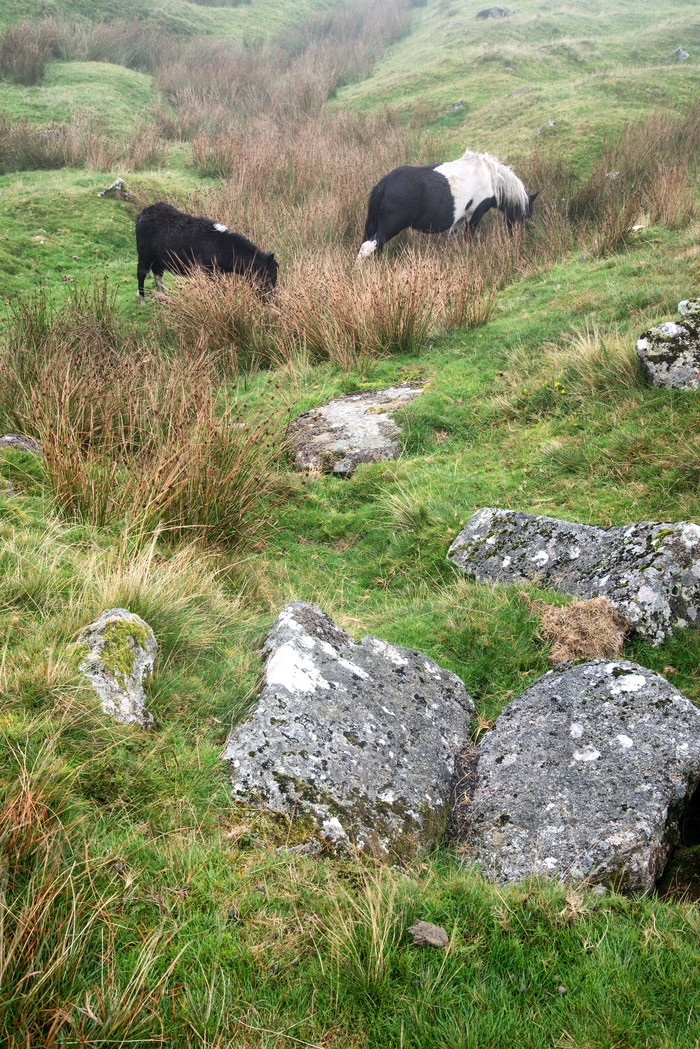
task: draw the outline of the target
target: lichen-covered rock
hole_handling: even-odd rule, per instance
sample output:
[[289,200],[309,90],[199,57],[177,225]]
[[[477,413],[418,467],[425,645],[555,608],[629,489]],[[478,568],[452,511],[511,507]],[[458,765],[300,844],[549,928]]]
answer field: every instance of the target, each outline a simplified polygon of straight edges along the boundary
[[649,892],[663,872],[669,853],[678,842],[680,821],[700,778],[700,710],[660,675],[627,661],[594,660],[577,665],[565,664],[543,676],[508,705],[478,745],[477,786],[468,809],[470,827],[465,854],[466,860],[480,863],[486,876],[502,883],[517,881],[531,874],[543,874],[565,881],[584,878],[638,892]]
[[291,443],[295,451],[294,465],[299,470],[333,474],[348,478],[360,463],[395,459],[399,452],[398,438],[401,432],[392,415],[422,393],[424,388],[406,385],[383,390],[345,396],[297,417],[290,426]]
[[520,10],[512,11],[503,6],[493,6],[488,8],[482,9],[476,13],[475,18],[484,20],[492,18],[500,18],[511,17],[512,15],[519,14]]
[[157,647],[157,642],[149,625],[137,615],[123,608],[114,608],[103,611],[94,622],[81,630],[77,640],[71,647],[79,668],[92,685],[100,698],[103,710],[117,721],[123,723],[135,722],[145,727],[152,727],[154,719],[145,707],[146,698],[143,683],[152,673]]
[[677,307],[683,323],[668,321],[645,331],[637,341],[636,347],[645,378],[650,384],[658,387],[685,390],[694,390],[700,386],[700,302],[685,300]]
[[28,452],[38,457],[43,456],[43,448],[41,442],[29,436],[21,434],[7,434],[0,437],[0,449],[13,449]]
[[675,629],[698,625],[700,621],[700,527],[690,522],[670,523],[643,522],[607,529],[509,510],[485,508],[476,512],[453,542],[447,556],[460,569],[480,581],[511,583],[531,582],[584,598],[606,597],[637,632],[656,644],[663,642]]
[[357,643],[316,607],[295,601],[281,611],[266,640],[267,661],[262,691],[252,717],[231,732],[223,757],[228,763],[235,797],[257,807],[283,811],[331,842],[348,842],[377,857],[410,856],[436,842],[446,823],[455,753],[467,738],[473,705],[460,679],[418,652],[367,636]]

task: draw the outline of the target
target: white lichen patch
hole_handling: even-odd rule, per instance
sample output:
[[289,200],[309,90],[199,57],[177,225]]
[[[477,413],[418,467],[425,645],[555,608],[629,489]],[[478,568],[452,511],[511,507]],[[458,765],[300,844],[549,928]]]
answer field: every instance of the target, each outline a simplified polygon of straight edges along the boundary
[[612,695],[617,695],[627,693],[637,692],[644,688],[646,684],[646,679],[643,675],[635,674],[626,674],[617,677],[610,690]]
[[601,757],[601,752],[592,746],[588,745],[581,750],[575,750],[573,754],[574,760],[586,763],[589,762],[595,761]]
[[308,694],[320,689],[330,689],[330,684],[319,672],[312,658],[304,656],[293,644],[289,643],[280,647],[268,660],[266,671],[267,681],[270,686],[280,686],[292,691]]

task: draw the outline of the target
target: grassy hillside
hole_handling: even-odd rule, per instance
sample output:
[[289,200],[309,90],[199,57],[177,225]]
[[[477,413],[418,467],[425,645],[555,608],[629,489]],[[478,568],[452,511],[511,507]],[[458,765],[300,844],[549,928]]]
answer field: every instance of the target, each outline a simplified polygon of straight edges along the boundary
[[[699,520],[700,414],[696,395],[655,390],[642,382],[634,339],[700,287],[698,29],[691,3],[534,4],[502,22],[475,21],[477,6],[448,0],[206,6],[176,2],[82,5],[60,9],[67,22],[31,22],[27,41],[58,40],[35,84],[17,84],[9,58],[0,82],[0,267],[5,295],[0,353],[0,433],[25,432],[43,440],[45,456],[0,452],[0,1033],[7,1046],[368,1047],[695,1048],[700,926],[697,902],[683,901],[678,872],[646,900],[535,881],[500,890],[462,866],[450,840],[398,872],[355,859],[287,852],[306,838],[294,821],[233,805],[220,755],[230,727],[243,717],[260,684],[260,645],[278,609],[291,598],[312,601],[355,637],[370,633],[429,655],[462,677],[477,706],[476,738],[509,700],[549,666],[535,601],[566,605],[568,599],[532,588],[486,587],[457,576],[444,554],[462,524],[479,506],[502,506],[603,525],[640,520]],[[540,195],[532,225],[511,240],[495,214],[469,242],[402,234],[376,266],[355,267],[369,188],[395,164],[454,156],[467,145],[502,154]],[[166,297],[137,305],[133,221],[140,207],[160,198],[217,218],[277,253],[281,279],[274,299],[263,304],[244,282],[165,278]],[[402,412],[403,454],[396,462],[362,466],[350,482],[291,472],[283,435],[289,418],[338,394],[410,379],[426,381],[429,391]],[[160,646],[147,700],[158,725],[153,733],[108,721],[74,665],[68,645],[101,610],[125,606],[150,622]],[[629,638],[624,655],[662,673],[699,703],[700,631],[684,631],[659,648]],[[78,32],[72,14],[164,20],[159,50],[135,50],[133,24]],[[442,924],[451,938],[446,952],[414,949],[405,930],[417,918]],[[4,3],[0,18],[54,13],[54,6]],[[97,197],[118,175],[125,178],[132,201]],[[692,58],[673,63],[679,44]]]

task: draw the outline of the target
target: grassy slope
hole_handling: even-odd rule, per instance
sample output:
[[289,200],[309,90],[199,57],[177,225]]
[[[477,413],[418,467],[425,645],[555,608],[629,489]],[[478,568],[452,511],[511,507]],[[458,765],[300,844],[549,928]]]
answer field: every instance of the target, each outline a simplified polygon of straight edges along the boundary
[[264,39],[277,31],[297,25],[311,12],[335,6],[334,0],[297,0],[292,4],[287,0],[265,0],[231,6],[205,5],[178,0],[160,0],[155,5],[141,0],[14,0],[2,0],[0,7],[0,23],[4,24],[43,15],[76,16],[95,21],[103,19],[137,19],[154,21],[172,32],[188,36],[196,33],[211,34],[227,39],[251,42]]
[[[456,580],[443,555],[461,522],[480,505],[504,505],[604,524],[649,517],[700,520],[696,475],[698,415],[695,398],[608,382],[578,403],[574,367],[562,393],[552,391],[560,373],[543,349],[588,326],[619,330],[622,361],[642,328],[667,316],[700,282],[699,226],[676,233],[646,230],[630,250],[606,260],[570,261],[506,288],[487,327],[434,342],[418,358],[393,358],[346,377],[328,367],[279,375],[281,396],[304,407],[361,384],[379,385],[420,372],[431,390],[406,413],[406,454],[396,463],[361,468],[352,483],[295,479],[299,497],[281,510],[272,545],[222,575],[201,551],[152,563],[127,534],[54,521],[41,469],[25,455],[8,455],[3,470],[22,494],[1,500],[4,614],[0,679],[5,733],[21,764],[42,767],[54,798],[62,777],[70,781],[76,864],[87,841],[96,890],[114,896],[108,923],[118,937],[117,967],[150,985],[130,1037],[147,1045],[149,1010],[160,994],[174,1044],[432,1046],[692,1047],[699,953],[696,908],[545,888],[497,891],[456,870],[449,856],[414,867],[414,883],[358,886],[352,869],[274,853],[281,831],[256,815],[232,809],[217,755],[228,728],[256,686],[259,641],[278,607],[292,596],[313,600],[356,636],[368,631],[425,651],[463,676],[483,716],[492,718],[508,697],[547,667],[535,620],[517,595]],[[594,42],[605,77],[581,76],[580,42],[550,65],[536,53],[561,25],[557,14],[524,15],[529,35],[520,37],[515,22],[471,24],[471,9],[430,2],[417,10],[416,34],[394,48],[373,78],[343,91],[338,104],[369,106],[415,93],[431,122],[447,127],[450,103],[466,98],[451,138],[503,153],[526,150],[538,123],[561,113],[553,149],[594,152],[603,134],[656,102],[612,39],[595,36],[596,4],[570,6]],[[61,294],[63,278],[85,281],[107,265],[126,324],[135,319],[131,208],[95,195],[117,172],[24,173],[2,177],[0,261],[6,288],[23,288],[43,272]],[[102,607],[124,603],[151,621],[162,647],[149,700],[162,728],[154,737],[105,723],[64,657],[66,642]],[[633,642],[627,654],[658,670],[673,665],[672,681],[697,701],[700,640],[691,631],[658,650]],[[51,70],[64,92],[47,94],[2,86],[6,107],[44,120],[85,101],[83,82],[68,65]],[[453,939],[447,956],[410,950],[403,930],[415,916],[444,924]],[[637,50],[649,63],[651,42],[663,41],[650,5],[618,5]],[[196,181],[180,154],[166,171],[135,176],[142,193],[184,194]],[[697,81],[696,67],[660,63],[652,72],[665,100],[679,106]],[[130,104],[148,92],[148,78],[108,66],[94,71],[106,96],[119,83]],[[520,77],[473,60],[488,39],[505,48]],[[102,1025],[82,1018],[95,1045],[119,1013],[115,1004]],[[156,963],[148,969],[141,944],[151,934],[161,937]],[[17,764],[6,747],[1,758],[3,779],[17,776]],[[667,469],[650,476],[644,458],[667,454]],[[536,93],[505,101],[508,90],[537,82]],[[182,948],[172,979],[157,981]],[[257,4],[230,13],[259,17]],[[86,992],[96,979],[84,961]],[[67,1002],[75,1017],[85,997]]]
[[[518,15],[505,19],[478,21],[473,17],[481,5],[447,0],[418,8],[412,34],[394,46],[368,81],[347,87],[339,96],[340,105],[363,107],[394,105],[401,111],[450,130],[455,150],[467,147],[492,151],[506,159],[527,152],[535,144],[537,129],[551,118],[557,121],[556,128],[545,131],[558,157],[585,156],[606,135],[616,135],[627,120],[635,120],[658,104],[680,109],[699,96],[700,76],[697,63],[676,63],[673,52],[681,44],[687,51],[700,48],[700,28],[694,3],[675,3],[670,10],[656,11],[632,0],[550,3],[525,2]],[[452,106],[461,102],[464,107],[454,112]]]

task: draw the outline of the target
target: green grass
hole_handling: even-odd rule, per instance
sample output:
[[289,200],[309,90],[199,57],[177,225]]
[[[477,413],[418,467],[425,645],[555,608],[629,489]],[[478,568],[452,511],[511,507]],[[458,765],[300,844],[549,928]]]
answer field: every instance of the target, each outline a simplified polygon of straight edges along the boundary
[[85,112],[111,132],[122,131],[131,126],[135,116],[146,110],[154,102],[150,76],[120,66],[97,62],[63,62],[53,61],[48,64],[45,77],[38,86],[22,87],[0,79],[0,109],[17,118],[23,118],[42,123],[54,122],[65,123],[77,112]]
[[[537,129],[553,118],[557,126],[543,132],[559,157],[573,158],[584,166],[595,141],[618,135],[623,125],[662,104],[680,110],[698,96],[700,81],[697,65],[675,62],[674,53],[679,44],[689,51],[700,46],[700,32],[693,3],[676,3],[670,13],[631,1],[612,6],[599,0],[588,3],[533,3],[511,18],[481,21],[473,18],[480,6],[448,0],[426,4],[417,10],[411,35],[393,46],[368,80],[348,86],[338,93],[337,105],[362,109],[394,105],[407,119],[424,121],[447,131],[455,156],[466,147],[491,152],[508,161],[528,152],[537,142]],[[452,107],[461,101],[464,107],[455,112]]]
[[[234,550],[143,534],[125,519],[96,526],[59,516],[41,460],[17,451],[0,453],[0,914],[0,1037],[11,1046],[293,1047],[526,1049],[695,1049],[700,932],[697,905],[533,882],[500,890],[462,867],[450,843],[409,865],[410,879],[366,863],[285,853],[302,839],[292,820],[232,804],[220,753],[228,732],[254,699],[261,670],[259,647],[279,607],[295,597],[315,603],[355,637],[369,633],[420,650],[463,677],[483,726],[548,666],[548,651],[522,587],[484,587],[459,575],[444,555],[462,525],[479,506],[501,506],[603,525],[646,519],[700,521],[700,409],[695,395],[654,390],[642,383],[633,344],[643,329],[675,315],[677,303],[700,287],[697,219],[675,231],[651,225],[610,257],[580,256],[595,244],[581,244],[551,267],[529,268],[498,291],[491,320],[473,331],[434,331],[420,350],[346,368],[295,361],[277,371],[228,377],[227,397],[306,410],[338,394],[421,377],[429,390],[402,412],[403,454],[396,462],[360,466],[351,482],[288,473],[265,540]],[[390,49],[368,78],[340,90],[331,108],[371,110],[391,103],[435,151],[471,146],[504,154],[527,154],[539,124],[557,117],[545,148],[552,161],[589,167],[622,125],[662,104],[680,113],[698,89],[697,62],[667,62],[676,45],[700,53],[695,8],[684,0],[661,14],[650,3],[584,4],[538,4],[509,21],[476,22],[476,6],[433,0],[415,8],[413,33]],[[58,307],[74,288],[98,287],[106,276],[117,324],[146,343],[157,331],[158,304],[137,307],[133,221],[139,205],[162,198],[184,205],[222,187],[195,174],[188,144],[175,143],[161,171],[30,171],[0,176],[0,262],[6,311],[39,286]],[[68,644],[102,609],[125,605],[152,625],[160,647],[147,700],[159,726],[154,734],[107,722],[69,657]],[[0,82],[0,109],[39,124],[63,122],[89,106],[115,136],[155,102],[150,77],[104,63],[53,63],[36,89]],[[236,38],[295,28],[308,10],[334,5],[278,1],[217,9],[165,0],[156,10],[170,25]],[[626,642],[625,656],[664,674],[693,701],[700,704],[700,631],[683,631],[657,649],[637,638]],[[446,952],[414,948],[406,929],[417,918],[442,924],[451,939]],[[156,15],[136,1],[96,8],[75,0],[60,11]],[[97,193],[123,173],[137,203],[98,198]],[[0,18],[17,18],[37,5],[6,2]],[[559,603],[566,599],[527,587],[527,596]],[[101,357],[106,391],[117,378]],[[291,266],[293,247],[283,241],[281,261]]]

